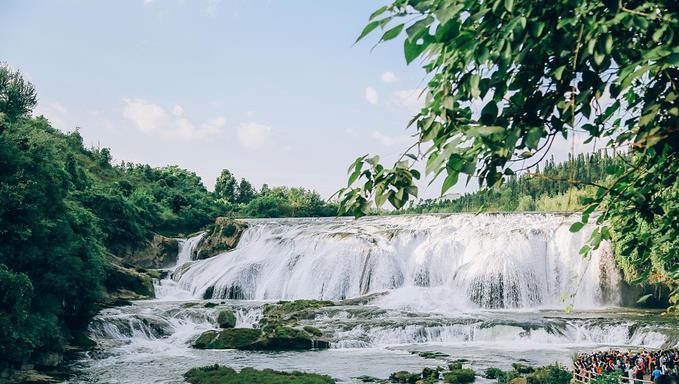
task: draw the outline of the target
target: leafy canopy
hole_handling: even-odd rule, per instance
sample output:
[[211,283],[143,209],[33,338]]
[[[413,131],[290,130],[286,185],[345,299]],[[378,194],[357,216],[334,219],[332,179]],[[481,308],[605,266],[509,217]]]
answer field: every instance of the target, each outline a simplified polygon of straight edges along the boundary
[[[504,0],[398,0],[373,12],[358,40],[381,28],[380,44],[405,34],[403,45],[406,62],[421,61],[429,79],[426,91],[426,104],[410,123],[416,129],[414,145],[390,168],[380,164],[378,157],[361,156],[350,166],[348,187],[339,191],[343,210],[357,216],[367,214],[372,203],[380,207],[387,201],[398,209],[418,194],[414,182],[420,175],[413,165],[420,160],[426,162],[425,171],[430,178],[444,177],[442,194],[458,182],[459,176],[477,177],[481,187],[497,187],[517,171],[531,168],[543,159],[558,136],[569,138],[578,130],[612,150],[627,152],[623,165],[609,168],[607,182],[597,185],[596,195],[588,201],[581,222],[571,229],[580,230],[596,209],[598,226],[583,254],[612,238],[612,232],[636,235],[637,241],[621,238],[616,255],[629,280],[639,282],[663,282],[670,287],[675,304],[679,298],[679,219],[677,170],[679,71],[679,3],[671,1],[571,0],[534,1]],[[566,181],[575,186],[579,181],[570,175]]]

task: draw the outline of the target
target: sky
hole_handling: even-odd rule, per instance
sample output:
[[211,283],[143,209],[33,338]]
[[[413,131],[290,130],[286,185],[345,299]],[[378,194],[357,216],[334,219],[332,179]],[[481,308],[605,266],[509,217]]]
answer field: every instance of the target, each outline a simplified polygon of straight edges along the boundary
[[[5,0],[0,5],[0,58],[19,71],[36,86],[40,100],[34,114],[46,116],[56,128],[69,132],[78,127],[87,145],[110,148],[114,159],[161,166],[175,164],[196,172],[210,189],[224,167],[257,186],[299,186],[315,190],[327,198],[346,184],[348,166],[358,155],[380,154],[387,162],[396,158],[412,141],[412,130],[406,130],[407,123],[424,102],[419,96],[428,79],[417,63],[407,67],[399,40],[373,47],[378,36],[353,44],[371,12],[387,2],[372,0],[320,1],[314,0],[191,0],[59,1]],[[441,183],[421,184],[422,197],[438,197]],[[571,144],[563,140],[555,145],[556,160],[565,158]],[[466,191],[462,182],[452,192]]]

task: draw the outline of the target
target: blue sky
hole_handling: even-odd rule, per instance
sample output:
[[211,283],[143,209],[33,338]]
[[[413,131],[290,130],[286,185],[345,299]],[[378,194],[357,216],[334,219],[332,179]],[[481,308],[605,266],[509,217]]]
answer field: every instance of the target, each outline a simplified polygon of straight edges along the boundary
[[[256,184],[300,186],[316,190],[327,198],[346,182],[346,168],[356,156],[372,152],[391,160],[410,143],[405,125],[421,104],[418,91],[426,84],[425,72],[416,65],[406,66],[399,41],[382,45],[371,51],[376,38],[353,44],[371,12],[386,1],[213,0],[45,1],[6,0],[0,6],[0,59],[21,70],[37,87],[40,99],[36,114],[44,114],[57,128],[68,131],[78,126],[88,145],[110,147],[115,159],[157,165],[175,164],[196,171],[210,188],[223,167]],[[425,196],[437,196],[436,185],[425,192]],[[565,154],[566,146],[557,149],[557,158]]]

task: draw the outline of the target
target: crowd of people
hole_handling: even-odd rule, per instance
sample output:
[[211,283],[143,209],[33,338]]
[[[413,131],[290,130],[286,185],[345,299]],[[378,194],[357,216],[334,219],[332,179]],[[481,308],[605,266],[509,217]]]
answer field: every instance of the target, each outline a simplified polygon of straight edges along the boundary
[[641,384],[650,381],[656,384],[662,384],[677,383],[679,379],[679,349],[669,349],[654,351],[642,350],[637,352],[629,351],[625,352],[617,351],[604,351],[582,354],[577,357],[574,362],[574,368],[581,380],[587,382],[601,375],[610,374],[620,374],[622,384]]

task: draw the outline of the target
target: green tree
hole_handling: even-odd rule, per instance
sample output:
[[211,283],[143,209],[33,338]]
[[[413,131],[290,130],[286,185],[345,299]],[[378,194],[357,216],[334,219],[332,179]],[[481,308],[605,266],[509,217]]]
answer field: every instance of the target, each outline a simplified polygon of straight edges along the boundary
[[[679,3],[662,0],[632,1],[557,0],[546,2],[503,0],[486,1],[464,0],[398,0],[373,12],[358,40],[379,28],[384,30],[378,42],[389,41],[404,33],[404,55],[408,63],[420,58],[427,73],[426,105],[411,119],[417,133],[414,145],[390,168],[381,165],[378,157],[361,156],[350,166],[349,186],[340,191],[343,209],[357,216],[368,213],[372,202],[379,207],[387,201],[399,209],[418,193],[413,181],[421,177],[413,167],[416,161],[426,161],[426,175],[444,178],[441,194],[457,183],[460,176],[477,177],[481,187],[498,187],[526,161],[530,170],[544,159],[557,136],[569,137],[578,129],[612,149],[628,148],[623,165],[607,169],[608,183],[595,185],[597,194],[586,202],[581,222],[571,228],[578,231],[596,209],[598,226],[582,253],[587,254],[603,240],[620,240],[620,234],[635,233],[639,241],[622,241],[624,251],[615,254],[628,280],[638,282],[661,282],[671,287],[673,303],[679,302],[679,192],[678,173],[679,79]],[[564,180],[568,185],[580,184],[574,173]]]
[[236,203],[246,204],[255,198],[256,192],[251,183],[246,180],[242,178],[239,183],[236,190]]
[[236,185],[237,181],[231,172],[227,169],[223,169],[219,177],[217,178],[215,186],[215,195],[219,198],[224,199],[229,202],[236,202]]
[[13,70],[5,63],[0,63],[0,113],[4,114],[7,120],[13,121],[18,118],[28,116],[35,106],[37,102],[37,95],[33,85],[29,82],[24,80],[19,72]]

